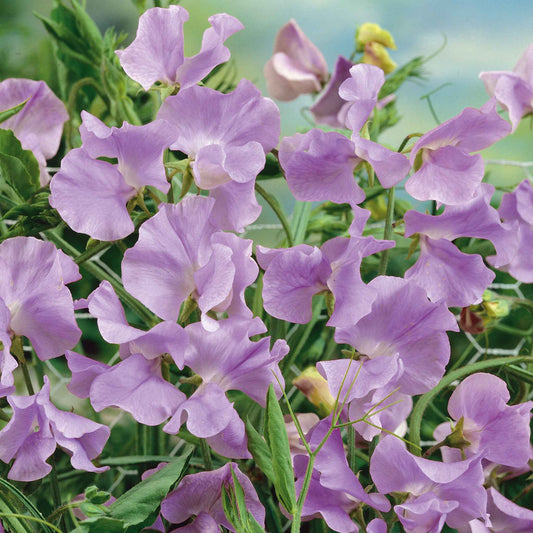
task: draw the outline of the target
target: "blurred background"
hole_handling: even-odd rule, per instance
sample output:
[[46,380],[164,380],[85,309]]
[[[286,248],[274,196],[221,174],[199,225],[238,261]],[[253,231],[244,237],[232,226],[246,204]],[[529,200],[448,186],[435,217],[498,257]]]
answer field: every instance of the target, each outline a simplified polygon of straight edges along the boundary
[[[508,3],[497,0],[450,0],[446,2],[405,0],[272,0],[268,2],[244,0],[184,0],[180,3],[190,12],[190,19],[185,25],[185,51],[188,56],[199,50],[203,30],[208,26],[207,18],[213,14],[226,11],[240,19],[246,28],[227,41],[238,70],[238,76],[250,79],[266,94],[262,68],[272,53],[273,42],[278,29],[293,17],[309,38],[323,53],[331,69],[339,53],[349,57],[354,47],[355,27],[365,22],[375,22],[392,33],[398,47],[389,54],[399,67],[417,55],[429,56],[442,49],[425,67],[426,79],[422,82],[409,81],[397,92],[398,106],[403,119],[385,135],[382,141],[396,147],[408,133],[426,131],[437,126],[426,101],[419,98],[437,89],[431,100],[440,122],[452,117],[467,106],[480,107],[487,99],[483,84],[478,78],[479,72],[487,70],[511,70],[532,39],[533,4],[532,0],[514,0]],[[55,68],[52,48],[41,22],[33,15],[34,10],[47,17],[53,5],[53,0],[0,0],[0,79],[11,77],[25,77],[45,80],[54,88]],[[86,8],[102,31],[111,26],[128,34],[124,47],[134,38],[138,19],[137,5],[145,2],[132,0],[86,0]],[[517,132],[483,153],[490,159],[533,160],[531,152],[531,120],[524,120]],[[289,135],[300,129],[309,127],[301,113],[313,100],[307,95],[289,103],[279,103],[282,116],[282,134]],[[519,167],[488,165],[491,182],[509,185],[521,181],[525,175]]]

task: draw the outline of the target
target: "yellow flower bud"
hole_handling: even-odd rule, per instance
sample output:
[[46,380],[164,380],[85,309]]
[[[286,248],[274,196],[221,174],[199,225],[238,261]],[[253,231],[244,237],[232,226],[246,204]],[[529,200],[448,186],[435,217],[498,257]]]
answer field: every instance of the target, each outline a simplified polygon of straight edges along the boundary
[[381,44],[377,42],[372,42],[365,45],[362,61],[364,63],[376,66],[382,69],[387,74],[393,71],[397,65],[390,57],[385,47]]
[[318,408],[318,412],[320,416],[327,416],[332,412],[335,403],[335,399],[330,393],[327,381],[322,376],[315,367],[309,367],[302,372],[298,377],[293,380],[293,385],[297,387],[306,397],[312,404]]
[[389,32],[381,28],[378,24],[372,23],[365,23],[357,29],[356,36],[356,41],[359,51],[363,50],[366,44],[373,42],[379,43],[385,47],[393,49],[397,49],[393,38]]

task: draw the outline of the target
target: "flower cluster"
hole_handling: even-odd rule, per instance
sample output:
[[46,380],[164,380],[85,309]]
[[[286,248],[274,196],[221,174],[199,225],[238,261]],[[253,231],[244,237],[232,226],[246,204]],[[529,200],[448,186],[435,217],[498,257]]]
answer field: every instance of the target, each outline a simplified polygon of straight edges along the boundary
[[[397,104],[385,85],[395,66],[385,48],[396,48],[391,35],[373,23],[359,27],[353,61],[340,56],[330,77],[324,56],[293,19],[281,28],[264,72],[271,97],[287,101],[309,93],[317,95],[311,111],[318,127],[280,139],[280,114],[276,104],[245,79],[222,91],[208,86],[212,73],[231,57],[225,41],[244,26],[231,14],[212,15],[198,55],[184,57],[183,27],[189,15],[182,6],[149,9],[141,16],[135,41],[105,61],[122,65],[123,85],[154,93],[151,120],[124,121],[80,111],[78,146],[67,153],[49,184],[49,202],[69,228],[90,238],[82,254],[60,235],[60,224],[34,235],[2,231],[0,250],[0,395],[7,412],[1,411],[0,460],[9,465],[8,480],[40,480],[52,471],[51,457],[58,446],[67,452],[73,468],[101,474],[110,466],[96,466],[110,435],[110,427],[53,405],[48,376],[28,373],[27,359],[46,360],[64,355],[71,375],[68,390],[99,413],[118,408],[158,436],[151,457],[160,455],[160,443],[184,439],[196,444],[205,472],[195,463],[173,490],[164,465],[145,472],[141,485],[162,496],[135,524],[125,522],[120,510],[128,493],[104,509],[98,500],[86,525],[100,518],[161,531],[258,531],[291,516],[291,531],[298,531],[301,521],[321,517],[333,531],[383,533],[397,521],[409,533],[438,532],[446,526],[462,531],[529,531],[533,516],[498,490],[506,478],[530,472],[530,414],[533,404],[521,391],[511,399],[508,382],[482,371],[509,365],[509,375],[531,379],[529,356],[467,365],[445,375],[452,355],[448,333],[460,331],[455,309],[480,305],[496,275],[533,283],[533,187],[528,179],[504,194],[495,209],[496,187],[483,181],[485,170],[481,151],[513,132],[524,115],[533,112],[531,45],[512,72],[481,73],[491,98],[480,109],[468,108],[410,143],[411,134],[397,151],[378,142],[380,120]],[[0,84],[0,111],[24,105],[0,125],[13,132],[21,151],[33,152],[42,189],[48,187],[46,161],[56,153],[68,112],[43,81],[7,80]],[[326,202],[315,210],[326,224],[315,223],[307,203],[289,224],[276,199],[256,183],[265,176],[267,159],[298,202]],[[260,216],[257,189],[279,215],[285,234],[280,247],[263,247],[240,235]],[[435,443],[420,457],[420,410],[453,385],[448,405],[449,421],[430,428]],[[83,309],[97,323],[92,334],[117,347],[117,357],[105,363],[84,347],[74,311]],[[305,412],[294,414],[284,383],[301,358],[313,366],[294,382],[322,417]],[[405,199],[432,203],[431,214],[412,209],[395,210],[394,190],[404,181]],[[78,264],[101,281],[95,289],[89,282],[72,290],[83,297],[75,301],[67,285],[81,279]],[[116,246],[120,251],[120,277],[97,254]],[[375,233],[376,203],[388,199],[383,234]],[[402,248],[414,256],[408,267],[387,268],[390,254],[400,257]],[[28,395],[18,394],[17,368],[24,374]],[[491,251],[480,253],[463,243],[466,237]],[[285,403],[292,417],[285,425],[278,402]],[[28,210],[41,188],[24,198]],[[497,105],[508,111],[511,124],[497,112]],[[84,503],[97,499],[87,488]]]

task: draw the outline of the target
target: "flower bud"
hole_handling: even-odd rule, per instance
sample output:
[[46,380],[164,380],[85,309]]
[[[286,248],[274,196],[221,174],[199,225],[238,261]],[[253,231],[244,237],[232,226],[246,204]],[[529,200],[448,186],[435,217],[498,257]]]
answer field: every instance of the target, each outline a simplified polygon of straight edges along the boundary
[[302,372],[298,377],[293,380],[293,385],[297,387],[312,404],[318,408],[319,415],[326,416],[330,414],[334,407],[335,403],[335,399],[331,394],[326,379],[322,377],[315,367],[309,367]]
[[365,23],[357,29],[356,38],[357,51],[364,52],[362,60],[363,63],[374,65],[382,69],[387,74],[393,71],[396,67],[396,63],[390,59],[386,48],[397,49],[393,37],[388,31],[384,30],[378,25],[374,23]]

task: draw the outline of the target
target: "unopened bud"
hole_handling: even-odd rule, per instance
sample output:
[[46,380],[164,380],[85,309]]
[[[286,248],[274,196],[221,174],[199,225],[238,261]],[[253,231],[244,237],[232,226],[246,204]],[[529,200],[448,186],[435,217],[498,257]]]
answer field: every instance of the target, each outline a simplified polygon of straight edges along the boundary
[[452,432],[448,435],[444,441],[444,444],[449,447],[458,449],[463,450],[472,444],[466,439],[463,433],[464,425],[464,417],[461,417],[457,422]]
[[315,367],[309,367],[302,372],[298,377],[293,380],[293,385],[297,387],[312,404],[318,408],[318,412],[320,416],[328,416],[332,411],[335,404],[335,399],[331,394],[326,380],[318,371]]
[[396,49],[393,37],[389,32],[381,28],[378,24],[372,23],[365,23],[359,27],[356,32],[356,41],[359,51],[363,50],[366,44],[373,42],[378,43],[387,48]]

